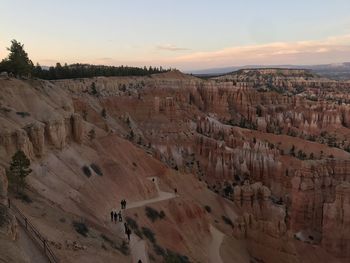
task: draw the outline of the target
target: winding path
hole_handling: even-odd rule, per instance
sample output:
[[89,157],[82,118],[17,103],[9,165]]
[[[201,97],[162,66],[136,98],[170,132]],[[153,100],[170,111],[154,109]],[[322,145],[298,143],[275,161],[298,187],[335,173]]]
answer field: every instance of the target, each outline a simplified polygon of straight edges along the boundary
[[210,231],[212,236],[212,240],[209,247],[209,262],[212,263],[223,263],[223,262],[220,255],[220,248],[223,241],[225,235],[217,229],[212,225],[210,225]]
[[26,231],[21,224],[18,224],[18,230],[19,234],[18,239],[18,243],[20,247],[26,254],[30,260],[31,262],[40,263],[49,263],[49,261],[47,258],[29,236]]
[[[130,237],[130,241],[129,245],[133,261],[133,262],[137,263],[139,259],[140,260],[144,263],[149,263],[149,260],[146,247],[146,241],[142,239],[140,239],[137,235],[133,234]],[[165,192],[160,190],[157,177],[149,177],[146,179],[152,180],[155,184],[158,193],[158,197],[153,198],[145,200],[129,203],[128,204],[126,210],[141,207],[150,204],[170,199],[174,198],[177,196],[173,193]],[[119,224],[119,227],[122,232],[124,232],[124,228],[123,224]]]

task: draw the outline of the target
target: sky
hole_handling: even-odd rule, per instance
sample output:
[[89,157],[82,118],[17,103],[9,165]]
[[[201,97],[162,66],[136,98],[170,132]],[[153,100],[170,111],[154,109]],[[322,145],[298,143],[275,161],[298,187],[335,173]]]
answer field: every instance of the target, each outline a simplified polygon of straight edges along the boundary
[[350,0],[344,0],[226,0],[94,0],[34,0],[30,1],[20,0],[0,0],[0,59],[6,57],[8,53],[6,49],[13,38],[23,44],[33,62],[43,65],[53,65],[57,63],[89,63],[93,64],[141,66],[148,65],[168,67],[175,67],[182,70],[193,70],[228,66],[293,64],[304,65],[350,62]]

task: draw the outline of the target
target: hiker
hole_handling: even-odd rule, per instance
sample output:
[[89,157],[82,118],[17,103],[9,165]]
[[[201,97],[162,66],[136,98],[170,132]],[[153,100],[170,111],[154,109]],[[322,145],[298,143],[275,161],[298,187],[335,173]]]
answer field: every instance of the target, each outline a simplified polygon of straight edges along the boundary
[[118,214],[119,218],[119,222],[122,222],[122,214],[120,210]]
[[115,224],[117,221],[117,216],[118,216],[117,212],[114,212],[114,218]]
[[174,188],[174,193],[177,194],[177,188]]
[[126,207],[126,201],[127,200],[123,199],[121,205],[122,203],[122,209],[125,209]]
[[125,231],[125,235],[127,232],[128,227],[126,222],[124,223]]
[[129,242],[130,240],[131,230],[128,228],[127,227],[127,232],[126,232]]
[[121,208],[123,209],[124,200],[121,200],[120,205],[121,203]]
[[114,212],[112,210],[110,214],[111,218],[112,223],[113,222],[114,214]]

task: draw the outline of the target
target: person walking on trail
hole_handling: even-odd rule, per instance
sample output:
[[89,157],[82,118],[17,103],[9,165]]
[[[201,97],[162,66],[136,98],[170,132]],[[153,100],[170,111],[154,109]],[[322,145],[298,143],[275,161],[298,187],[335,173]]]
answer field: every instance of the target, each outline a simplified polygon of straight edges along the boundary
[[114,214],[114,212],[112,210],[110,214],[111,218],[112,223],[113,222]]
[[125,199],[121,200],[120,205],[121,203],[121,207],[123,210],[124,200]]
[[115,224],[117,221],[117,216],[118,216],[117,212],[114,212],[114,218]]
[[124,198],[121,202],[121,208],[124,209],[126,208],[126,201]]
[[128,227],[126,233],[127,235],[129,243],[130,241],[130,239],[131,231]]
[[121,211],[118,212],[119,222],[122,222],[122,215]]
[[177,188],[174,188],[174,193],[177,194]]
[[126,222],[124,224],[125,231],[125,235],[127,232],[128,226]]

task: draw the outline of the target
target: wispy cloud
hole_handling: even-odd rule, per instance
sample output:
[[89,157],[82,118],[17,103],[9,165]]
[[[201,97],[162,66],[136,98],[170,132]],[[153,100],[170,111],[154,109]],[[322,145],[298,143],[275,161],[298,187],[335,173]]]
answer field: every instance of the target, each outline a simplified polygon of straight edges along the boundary
[[190,49],[182,47],[179,47],[175,45],[171,44],[160,44],[162,45],[158,45],[157,44],[156,49],[160,50],[169,51],[181,51],[190,50]]
[[288,42],[278,42],[263,44],[231,47],[207,52],[196,52],[189,54],[178,56],[173,60],[176,64],[199,65],[206,67],[229,65],[258,64],[289,63],[309,64],[350,60],[350,35],[341,35],[343,36],[330,37],[323,40]]

